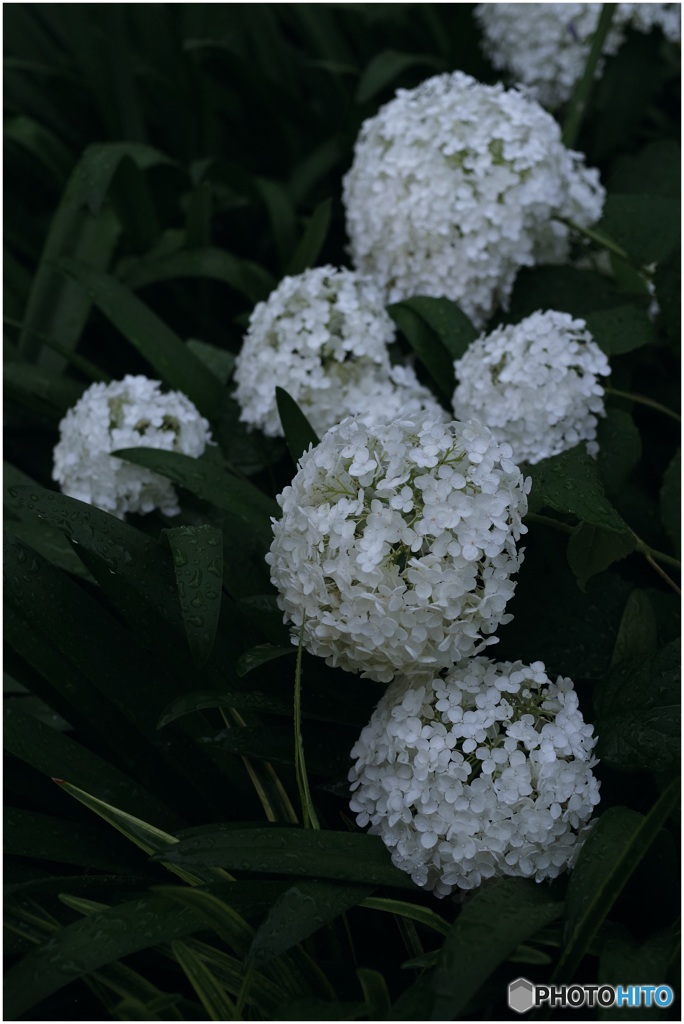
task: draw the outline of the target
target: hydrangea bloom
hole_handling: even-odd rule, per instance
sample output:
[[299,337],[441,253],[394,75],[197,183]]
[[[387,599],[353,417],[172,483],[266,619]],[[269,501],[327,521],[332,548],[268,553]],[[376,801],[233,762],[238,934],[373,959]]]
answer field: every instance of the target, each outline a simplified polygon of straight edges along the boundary
[[211,441],[209,425],[186,396],[179,392],[161,392],[161,383],[142,376],[126,375],[122,381],[92,384],[60,423],[60,439],[54,450],[53,476],[65,494],[96,506],[122,519],[127,512],[147,513],[158,507],[167,516],[180,512],[175,491],[170,481],[155,472],[113,457],[109,453],[119,449],[145,447],[177,452],[196,457],[200,456]]
[[418,664],[442,668],[497,641],[488,635],[511,618],[504,610],[514,591],[513,575],[523,561],[515,543],[526,529],[520,520],[526,511],[528,483],[510,460],[510,446],[498,444],[481,424],[437,422],[428,418],[377,422],[369,428],[356,418],[348,418],[325,434],[319,445],[303,455],[293,482],[278,498],[284,514],[274,525],[274,538],[268,558],[281,609],[294,627],[293,642],[297,643],[302,622],[304,647],[329,663],[385,683],[398,671]]
[[[582,75],[601,10],[601,4],[585,3],[551,3],[533,4],[483,3],[476,6],[474,14],[484,34],[484,48],[496,69],[510,72],[515,81],[526,87],[527,92],[546,107],[555,108],[569,99],[576,83]],[[645,33],[658,26],[670,41],[678,41],[680,33],[680,5],[676,3],[619,3],[603,47],[603,56],[614,55],[623,43],[627,25]],[[601,61],[597,68],[597,77],[602,73],[603,65]]]
[[462,662],[443,678],[428,677],[419,686],[413,677],[398,677],[387,690],[350,754],[356,761],[349,775],[353,794],[350,805],[360,826],[371,825],[370,832],[379,835],[391,851],[393,864],[410,874],[414,882],[443,898],[455,888],[473,889],[484,879],[500,875],[533,877],[538,881],[556,876],[575,861],[588,822],[599,799],[598,784],[592,773],[593,728],[584,723],[571,680],[563,677],[551,683],[540,661],[527,666],[520,662],[496,664],[483,656]]
[[275,398],[275,386],[282,386],[297,401],[318,434],[323,432],[349,414],[358,413],[370,419],[381,409],[389,414],[418,413],[428,409],[438,416],[439,405],[429,391],[419,383],[411,368],[390,366],[388,347],[395,339],[395,325],[384,308],[382,294],[372,281],[346,269],[324,266],[282,280],[270,297],[255,307],[235,370],[236,398],[241,407],[241,420],[260,428],[267,436],[283,436]]
[[511,444],[514,461],[532,464],[586,441],[589,454],[597,454],[596,434],[597,416],[604,416],[604,390],[597,378],[611,374],[607,357],[593,340],[583,320],[573,319],[570,314],[557,311],[538,311],[517,324],[500,327],[476,339],[454,365],[458,381],[453,400],[455,414],[461,418],[476,417],[485,422],[497,439]]
[[398,90],[396,97],[363,125],[356,143],[353,165],[344,180],[344,198],[354,266],[377,281],[392,302],[415,294],[450,297],[480,326],[499,303],[507,302],[518,268],[540,262],[562,262],[568,257],[569,229],[556,218],[567,218],[586,228],[600,218],[604,195],[596,171],[585,168],[581,155],[567,150],[562,144],[559,126],[537,103],[501,86],[484,86],[461,72],[435,76],[413,90]]

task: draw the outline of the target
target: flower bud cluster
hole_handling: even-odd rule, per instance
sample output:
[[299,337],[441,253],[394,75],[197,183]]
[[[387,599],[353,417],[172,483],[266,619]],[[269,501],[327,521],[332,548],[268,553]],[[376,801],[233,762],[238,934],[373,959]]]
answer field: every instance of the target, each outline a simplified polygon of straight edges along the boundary
[[492,876],[525,876],[540,880],[553,878],[573,863],[600,795],[593,771],[594,728],[584,723],[571,680],[561,677],[553,684],[541,663],[504,662],[499,665],[481,656],[459,664],[443,677],[398,676],[387,690],[351,752],[355,763],[349,774],[353,796],[350,804],[360,826],[370,825],[369,832],[382,836],[396,866],[410,874],[415,883],[443,898],[455,888],[471,889]]
[[[569,99],[583,72],[601,12],[601,3],[533,3],[529,4],[483,3],[475,6],[474,16],[483,32],[483,48],[496,69],[509,72],[515,82],[521,85],[529,95],[548,108],[554,109]],[[624,42],[628,26],[646,33],[657,26],[670,41],[678,41],[680,37],[680,3],[624,3],[615,5],[616,11],[603,45],[602,54],[604,58],[616,53]],[[597,66],[597,78],[602,74],[604,63],[602,59]]]
[[274,539],[268,557],[272,581],[279,591],[279,605],[294,628],[293,639],[296,643],[303,625],[303,646],[332,664],[385,683],[399,670],[428,665],[438,670],[497,641],[490,635],[511,617],[504,613],[523,554],[515,545],[523,532],[529,485],[512,461],[510,446],[496,443],[488,429],[477,423],[447,423],[425,418],[375,422],[370,428],[357,418],[348,418],[325,434],[318,446],[301,456],[297,475],[279,497],[284,516],[274,524]]
[[276,385],[285,389],[301,408],[319,435],[348,415],[357,414],[369,422],[380,410],[385,416],[415,414],[429,410],[436,418],[441,416],[440,406],[408,366],[391,366],[388,346],[395,341],[395,325],[384,308],[382,294],[372,281],[346,269],[323,266],[283,279],[266,301],[258,304],[252,313],[243,345],[235,366],[236,398],[241,407],[241,419],[270,436],[283,436],[275,398]]
[[597,416],[604,416],[604,390],[598,379],[611,373],[607,357],[594,341],[584,322],[560,311],[538,311],[515,325],[502,326],[476,339],[454,365],[458,382],[453,398],[454,414],[460,418],[481,418],[498,440],[507,442],[512,448],[514,461],[532,464],[571,448],[585,440],[590,455],[598,452],[596,440]]
[[568,228],[559,219],[566,218],[585,228],[599,219],[605,196],[596,171],[585,168],[581,155],[565,149],[557,122],[535,102],[500,85],[486,86],[459,72],[432,77],[413,90],[399,90],[395,98],[364,123],[356,143],[353,165],[345,177],[343,192],[353,261],[356,269],[373,277],[391,302],[416,294],[448,297],[458,303],[475,324],[482,325],[498,304],[506,304],[519,268],[539,262],[563,262],[569,254]]
[[160,382],[141,376],[126,375],[122,381],[91,384],[59,424],[60,439],[54,450],[53,479],[59,483],[63,493],[98,507],[122,519],[126,513],[146,513],[158,508],[167,516],[180,512],[175,491],[170,481],[153,471],[111,456],[110,452],[121,449],[143,447],[176,452],[195,457],[200,456],[211,441],[210,427],[189,399],[180,392],[162,392]]

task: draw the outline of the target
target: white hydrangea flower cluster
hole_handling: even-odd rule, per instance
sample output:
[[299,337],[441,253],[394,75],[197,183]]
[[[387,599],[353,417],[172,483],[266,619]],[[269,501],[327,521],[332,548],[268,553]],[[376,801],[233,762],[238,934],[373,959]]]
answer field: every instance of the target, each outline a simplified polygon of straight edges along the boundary
[[387,415],[415,414],[428,410],[436,417],[441,416],[440,407],[430,392],[420,384],[411,367],[391,366],[388,348],[395,340],[395,325],[384,308],[383,297],[375,283],[347,269],[322,266],[282,280],[266,301],[258,304],[250,317],[249,326],[235,369],[236,399],[241,407],[241,419],[272,437],[283,435],[275,398],[275,386],[282,386],[299,405],[319,435],[348,415],[359,414],[369,421],[380,411]]
[[569,231],[557,218],[566,218],[585,228],[599,220],[605,195],[596,170],[586,168],[581,155],[565,149],[557,122],[535,102],[500,85],[484,86],[461,72],[435,76],[413,90],[398,90],[396,97],[363,125],[356,143],[353,165],[345,177],[343,190],[353,262],[358,270],[373,277],[391,302],[416,294],[451,297],[480,327],[499,303],[506,304],[519,268],[539,262],[564,262],[569,252]]
[[[591,3],[550,3],[532,4],[483,3],[476,6],[474,15],[484,34],[484,49],[496,69],[510,72],[514,80],[526,89],[527,93],[546,107],[554,109],[569,99],[583,72],[593,36],[598,24],[602,5]],[[616,4],[617,9],[603,46],[603,57],[615,54],[624,41],[626,28],[630,26],[642,32],[648,32],[655,27],[659,27],[670,41],[677,41],[680,36],[680,5],[676,3]],[[597,78],[602,74],[604,65],[602,60],[597,67]]]
[[598,451],[596,440],[597,416],[605,415],[604,392],[598,378],[611,374],[608,359],[593,339],[584,321],[560,311],[538,311],[517,324],[500,327],[476,339],[454,365],[458,382],[453,398],[455,415],[460,418],[480,418],[498,440],[510,444],[515,462],[533,464],[587,441],[587,451],[594,456]]
[[143,447],[172,451],[199,458],[211,440],[210,427],[189,399],[180,392],[162,392],[160,383],[142,376],[126,375],[122,381],[92,384],[65,416],[59,425],[60,439],[54,450],[53,479],[59,483],[63,493],[111,513],[121,519],[129,512],[147,513],[158,507],[167,516],[180,512],[175,491],[169,480],[152,471],[111,456],[110,452],[120,449]]
[[677,2],[671,3],[638,3],[634,4],[624,3],[618,5],[617,18],[638,31],[648,33],[654,29],[660,29],[667,40],[674,43],[681,42],[681,4]]
[[398,677],[384,695],[350,755],[357,760],[349,774],[353,794],[350,806],[360,826],[371,825],[369,832],[379,835],[391,851],[393,864],[410,874],[414,882],[443,898],[456,887],[470,890],[494,875],[533,877],[538,881],[553,878],[574,863],[593,811],[599,800],[598,783],[592,772],[593,728],[584,723],[571,680],[561,677],[554,683],[547,677],[543,663],[495,662],[480,656],[458,665],[442,679],[429,677],[419,685],[412,677]]
[[284,514],[274,525],[274,539],[267,559],[285,618],[293,624],[293,642],[297,643],[303,622],[303,646],[329,663],[384,683],[391,680],[396,671],[426,665],[439,670],[496,642],[490,635],[511,617],[504,610],[515,589],[512,577],[523,561],[515,543],[526,530],[521,520],[526,511],[529,483],[510,460],[511,447],[497,444],[488,429],[477,423],[447,423],[424,418],[377,422],[369,428],[357,418],[348,418],[325,434],[319,445],[305,453],[292,483],[278,498]]

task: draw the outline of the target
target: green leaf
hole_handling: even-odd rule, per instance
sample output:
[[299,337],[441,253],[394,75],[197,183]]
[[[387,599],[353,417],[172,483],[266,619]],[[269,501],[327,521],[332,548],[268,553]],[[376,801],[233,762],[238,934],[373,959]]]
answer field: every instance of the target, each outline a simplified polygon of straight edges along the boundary
[[91,552],[103,561],[108,576],[120,577],[131,583],[156,607],[174,623],[179,620],[173,586],[173,571],[164,548],[154,540],[130,525],[95,507],[56,492],[23,483],[13,483],[11,478],[6,500],[24,517],[52,526],[70,538],[79,551]]
[[11,362],[4,365],[4,380],[6,397],[15,401],[26,407],[39,413],[45,413],[50,419],[57,421],[79,400],[86,386],[71,379],[61,378],[55,375],[54,370],[47,370],[27,363]]
[[410,299],[387,306],[387,311],[402,333],[419,359],[427,370],[444,402],[450,407],[455,386],[453,359],[437,334],[421,315],[412,308]]
[[147,306],[115,278],[72,258],[62,258],[58,264],[59,269],[84,289],[90,299],[148,362],[168,385],[185,393],[203,415],[212,420],[218,415],[223,396],[221,385],[200,360],[196,358],[181,339]]
[[217,824],[183,839],[167,855],[177,864],[220,865],[234,869],[338,880],[413,889],[414,885],[405,873],[393,867],[386,849],[379,837],[363,834],[283,828],[223,828]]
[[587,326],[595,341],[608,356],[620,355],[634,350],[648,344],[653,344],[655,340],[655,330],[645,308],[634,305],[625,305],[597,311],[587,314],[585,318]]
[[219,381],[224,387],[232,376],[235,365],[235,356],[228,351],[195,339],[190,339],[186,342],[188,348],[210,371]]
[[114,454],[118,457],[161,473],[174,483],[185,488],[202,499],[236,516],[250,526],[270,543],[271,533],[270,517],[280,515],[279,506],[252,484],[225,470],[207,453],[198,459],[178,453],[142,448],[118,450]]
[[681,545],[681,450],[678,450],[669,465],[664,475],[660,495],[660,517],[667,534],[673,545],[676,552],[679,553]]
[[25,150],[41,165],[45,168],[61,186],[68,176],[72,162],[69,152],[59,138],[47,128],[34,119],[23,116],[8,118],[4,125],[4,138],[10,152],[12,144]]
[[624,771],[642,771],[659,772],[676,768],[680,751],[680,645],[678,641],[670,644],[654,656],[646,659],[642,657],[625,659],[616,664],[595,692],[596,730],[599,738],[597,753],[603,763]]
[[624,249],[635,262],[644,265],[660,262],[679,246],[680,209],[678,200],[661,196],[623,193],[609,194],[604,205],[603,215],[596,230],[606,235]]
[[188,642],[197,667],[203,666],[211,654],[220,614],[223,572],[223,539],[221,530],[208,524],[197,526],[183,526],[163,531],[172,550],[181,609]]
[[287,445],[294,462],[297,464],[300,458],[311,446],[315,447],[319,443],[319,439],[305,415],[292,397],[282,388],[276,386],[276,402]]
[[11,533],[26,545],[34,549],[53,565],[80,578],[92,581],[92,577],[62,533],[57,530],[46,525],[32,522],[6,521],[6,527]]
[[255,934],[248,955],[248,961],[260,965],[288,950],[340,915],[358,904],[368,896],[372,889],[366,886],[342,885],[330,882],[302,881],[291,887],[278,899]]
[[[185,943],[210,967],[213,973],[230,994],[237,996],[241,993],[245,975],[245,970],[242,961],[198,939],[186,939]],[[288,997],[285,990],[261,973],[253,972],[251,976],[251,983],[246,999],[247,1004],[254,1006],[264,1020],[276,1019]]]
[[625,807],[615,806],[608,809],[594,825],[581,850],[577,862],[569,880],[566,898],[565,944],[551,981],[570,980],[593,938],[629,879],[678,803],[679,786],[677,778],[663,792],[646,816]]
[[[122,755],[128,770],[156,791],[165,794],[173,801],[183,797],[195,806],[204,805],[211,814],[211,790],[216,778],[208,754],[193,742],[184,724],[160,735],[156,728],[159,711],[158,695],[149,682],[159,674],[158,660],[108,608],[71,579],[16,542],[7,544],[5,557],[9,575],[7,590],[17,614],[34,624],[109,703],[109,725],[119,744],[126,738]],[[181,694],[183,684],[173,667],[166,668],[165,683],[167,699]],[[102,571],[91,557],[86,564],[95,573]],[[107,577],[117,581],[107,568]]]
[[362,104],[372,99],[407,70],[419,66],[427,66],[437,70],[447,70],[444,61],[438,58],[427,55],[405,53],[396,50],[388,49],[376,54],[370,61],[364,70],[359,81],[355,98],[357,103]]
[[332,198],[327,198],[316,207],[311,216],[306,229],[292,256],[286,272],[289,275],[297,275],[311,267],[315,266],[326,239],[330,224],[332,208]]
[[[22,355],[33,359],[40,351],[39,333],[48,335],[70,350],[75,349],[90,310],[90,300],[81,290],[55,273],[53,264],[63,255],[74,256],[93,267],[93,273],[108,266],[118,235],[118,228],[114,214],[103,206],[115,173],[124,156],[129,156],[141,170],[170,161],[156,150],[138,144],[117,142],[89,146],[72,172],[49,230],[26,310],[20,344]],[[42,361],[46,368],[61,368],[63,361],[47,353]]]
[[[431,999],[432,971],[423,969],[421,964],[422,974],[396,999],[391,1008],[391,1016],[387,1019],[396,1020],[416,1021],[425,1017],[426,1009],[430,1005]],[[436,959],[429,954],[431,960]],[[402,966],[408,966],[405,962]]]
[[220,692],[210,691],[192,692],[174,701],[165,708],[157,724],[160,729],[179,718],[197,711],[213,708],[248,710],[275,713],[289,716],[292,711],[291,705],[256,691],[250,690],[243,692],[228,692],[224,690]]
[[175,940],[172,944],[172,952],[188,978],[201,1001],[211,1020],[217,1021],[234,1020],[238,1019],[235,1006],[206,964],[188,946]]
[[4,826],[4,850],[6,854],[33,858],[80,866],[94,870],[116,873],[132,867],[133,860],[122,845],[111,841],[111,836],[99,829],[81,823],[24,810],[9,807],[5,809]]
[[629,555],[635,548],[634,538],[628,534],[618,534],[610,530],[582,521],[574,530],[568,541],[567,556],[569,564],[576,576],[580,589],[585,590],[588,579],[610,567],[613,563]]
[[160,860],[168,869],[192,885],[206,883],[229,876],[217,869],[209,870],[189,871],[167,863],[163,853],[179,841],[176,838],[153,825],[95,797],[90,793],[62,779],[54,779],[61,789],[101,818],[122,834],[131,842],[148,854],[160,854]]
[[575,679],[601,680],[609,670],[610,660],[628,595],[634,587],[617,573],[604,573],[589,580],[585,594],[579,589],[566,558],[567,543],[564,534],[530,523],[530,532],[525,538],[525,559],[520,571],[515,594],[507,609],[513,616],[513,621],[499,631],[500,642],[497,646],[497,660],[543,661],[550,676],[560,674]]
[[112,801],[135,812],[148,814],[174,827],[178,827],[180,819],[146,791],[138,781],[131,778],[105,760],[74,741],[10,704],[5,708],[4,727],[5,752],[18,758],[49,778],[56,776],[67,777],[83,786],[87,786],[102,799]]
[[620,534],[627,534],[627,528],[618,513],[606,498],[598,474],[596,461],[589,456],[583,446],[579,446],[542,461],[526,470],[532,478],[532,487],[529,504],[532,511],[548,508],[560,513],[572,515],[581,521]]
[[[676,982],[675,971],[680,958],[680,937],[669,929],[653,935],[640,944],[629,935],[608,938],[602,948],[598,966],[598,984],[620,984],[624,980],[639,977],[657,978],[659,983]],[[627,1007],[621,1008],[613,1007],[608,1011],[604,1010],[599,1013],[599,1020],[661,1020],[664,1012],[658,1007]]]
[[564,904],[553,899],[549,891],[526,879],[497,879],[474,894],[454,923],[444,943],[437,968],[434,973],[431,1020],[457,1019],[465,1006],[498,965],[508,958],[522,943],[562,914]]
[[363,900],[360,905],[367,909],[382,911],[417,922],[435,931],[444,936],[450,932],[450,924],[439,915],[429,908],[399,900],[372,896]]
[[239,258],[228,252],[212,247],[185,250],[167,255],[148,256],[128,261],[122,269],[123,280],[131,289],[137,289],[153,284],[185,277],[215,280],[227,285],[244,296],[253,304],[265,299],[275,286],[276,282],[270,274],[258,264]]
[[230,949],[243,959],[249,949],[254,933],[253,929],[230,903],[230,895],[227,901],[212,893],[196,888],[160,888],[158,891],[192,910],[215,932]]
[[363,993],[368,1019],[373,1020],[388,1020],[391,1009],[391,1000],[385,979],[380,972],[367,968],[359,967],[356,972]]
[[416,296],[403,301],[401,305],[416,313],[433,331],[453,360],[459,359],[480,333],[461,309],[451,299],[423,296]]
[[611,168],[609,183],[611,193],[624,193],[658,195],[673,199],[679,199],[681,188],[681,147],[678,141],[673,138],[661,138],[649,143],[635,153],[620,155],[614,162]]
[[144,174],[132,158],[125,154],[121,159],[112,180],[110,191],[111,201],[121,224],[128,243],[136,252],[145,252],[153,246],[160,232],[160,228],[151,192]]
[[278,1019],[285,1021],[346,1021],[361,1020],[365,1019],[367,1012],[366,1004],[323,1000],[315,997],[297,999],[278,1008]]
[[681,343],[681,254],[678,249],[657,264],[654,281],[656,292],[656,297],[660,310],[660,317],[670,344],[678,349]]
[[656,615],[647,591],[635,589],[630,594],[627,600],[616,639],[611,662],[611,668],[625,658],[644,659],[655,653],[657,649],[658,632]]
[[8,972],[5,982],[5,1012],[10,1019],[17,1019],[38,1003],[74,980],[113,961],[143,949],[197,932],[203,927],[203,920],[188,908],[183,907],[161,895],[149,895],[94,914],[65,927],[25,957]]
[[618,496],[623,485],[641,459],[642,447],[641,436],[634,423],[631,413],[613,406],[608,408],[605,417],[600,420],[597,433],[599,451],[597,460],[600,479],[604,486],[607,494]]
[[273,237],[281,264],[286,266],[295,247],[296,225],[296,219],[293,204],[284,185],[279,182],[262,177],[254,177],[254,184],[261,200],[267,212]]
[[532,268],[522,268],[517,277],[510,303],[509,322],[516,322],[541,309],[551,309],[563,311],[582,318],[597,311],[624,305],[625,297],[611,280],[604,275],[592,270],[583,270],[568,266],[541,266]]
[[236,672],[238,676],[243,677],[255,669],[275,659],[283,657],[287,655],[294,655],[297,649],[293,646],[279,646],[271,644],[264,644],[252,648],[244,652],[239,658],[236,664]]

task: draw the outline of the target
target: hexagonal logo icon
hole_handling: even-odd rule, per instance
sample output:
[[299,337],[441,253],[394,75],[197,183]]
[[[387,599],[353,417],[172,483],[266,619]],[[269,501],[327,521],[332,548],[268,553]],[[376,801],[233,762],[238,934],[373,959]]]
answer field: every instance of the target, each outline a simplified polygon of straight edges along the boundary
[[508,995],[508,1004],[511,1009],[520,1014],[526,1013],[534,1007],[535,1003],[535,987],[531,982],[524,978],[518,978],[509,984]]

